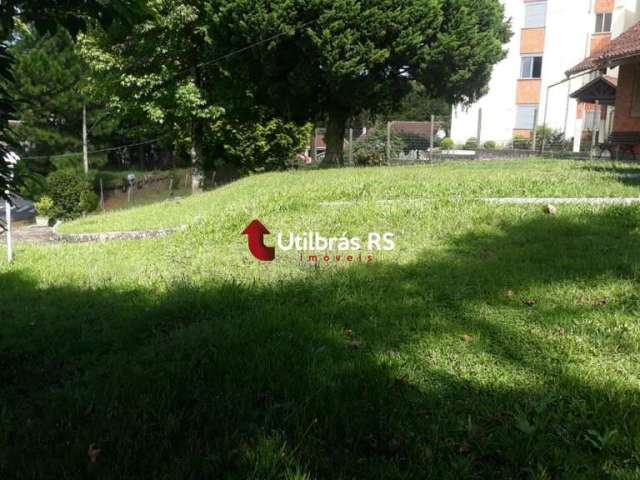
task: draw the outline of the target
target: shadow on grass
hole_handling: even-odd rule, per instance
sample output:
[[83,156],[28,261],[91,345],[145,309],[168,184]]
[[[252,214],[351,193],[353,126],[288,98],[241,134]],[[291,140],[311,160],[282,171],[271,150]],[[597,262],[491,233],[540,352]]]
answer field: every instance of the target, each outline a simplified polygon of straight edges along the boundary
[[[408,265],[380,264],[309,275],[305,280],[268,287],[256,285],[173,286],[168,292],[64,287],[40,289],[34,280],[19,272],[0,274],[0,478],[506,478],[636,478],[640,457],[640,394],[624,380],[638,371],[604,379],[582,362],[597,362],[611,354],[623,359],[638,354],[637,337],[618,336],[619,312],[638,307],[639,297],[610,292],[611,298],[588,297],[609,282],[637,282],[640,263],[638,209],[611,208],[598,215],[546,217],[501,227],[500,231],[453,238],[446,253],[425,252],[419,260]],[[101,451],[94,464],[87,461],[87,447],[94,442]]]
[[588,170],[603,173],[614,174],[619,182],[627,185],[636,186],[640,186],[640,163],[636,161],[628,161],[624,162],[620,161],[616,161],[615,163],[609,163],[605,162],[605,164],[597,166],[590,165],[583,167]]

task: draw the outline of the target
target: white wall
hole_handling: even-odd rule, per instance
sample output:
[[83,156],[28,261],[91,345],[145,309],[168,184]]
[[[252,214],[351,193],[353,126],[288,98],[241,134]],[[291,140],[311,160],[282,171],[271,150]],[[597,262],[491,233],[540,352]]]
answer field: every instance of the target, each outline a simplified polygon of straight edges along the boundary
[[616,37],[636,23],[637,23],[640,18],[640,0],[616,0],[615,5],[612,22],[612,37]]
[[[478,107],[483,109],[482,141],[491,140],[505,144],[511,140],[515,122],[517,81],[520,73],[520,37],[524,14],[524,2],[520,0],[502,0],[507,18],[512,17],[512,30],[514,34],[508,46],[509,53],[507,58],[495,66],[489,88],[489,92],[468,110],[457,107],[453,109],[452,128],[452,138],[457,143],[464,143],[467,138],[476,136]],[[593,11],[593,0],[548,0],[543,64],[538,124],[542,124],[544,119],[547,87],[565,79],[565,71],[584,59],[589,54],[590,35],[595,29],[595,15]],[[565,130],[568,138],[573,137],[576,126],[576,100],[570,100],[567,107],[568,94],[580,88],[585,82],[582,77],[550,88],[546,123],[549,127]],[[617,0],[624,3],[624,22],[625,28],[634,23],[635,13],[639,11],[640,0]],[[634,15],[628,15],[633,9]],[[614,14],[614,30],[616,20]]]
[[481,142],[493,140],[499,143],[505,143],[512,139],[512,132],[515,121],[516,78],[518,77],[520,68],[520,34],[524,18],[524,3],[520,0],[501,0],[505,7],[506,18],[511,18],[513,35],[508,46],[508,56],[494,67],[489,86],[489,93],[483,97],[469,108],[458,106],[453,108],[451,136],[454,142],[462,144],[469,138],[477,136],[477,127],[478,109],[482,107],[483,115],[483,121]]
[[590,36],[595,29],[595,15],[592,9],[592,0],[548,0],[542,79],[538,125],[544,124],[545,106],[548,106],[546,122],[549,127],[565,131],[568,138],[573,136],[575,129],[577,101],[569,99],[567,110],[568,94],[580,88],[584,83],[585,79],[581,78],[552,87],[548,92],[550,97],[546,102],[547,87],[562,81],[566,79],[565,71],[580,62],[589,54]]

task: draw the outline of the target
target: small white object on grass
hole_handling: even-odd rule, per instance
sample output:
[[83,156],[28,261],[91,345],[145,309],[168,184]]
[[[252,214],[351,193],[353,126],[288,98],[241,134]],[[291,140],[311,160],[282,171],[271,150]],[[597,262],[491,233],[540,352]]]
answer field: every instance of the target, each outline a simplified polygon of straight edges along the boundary
[[554,205],[550,204],[547,204],[544,209],[545,213],[549,214],[550,215],[554,215],[557,213],[557,209]]

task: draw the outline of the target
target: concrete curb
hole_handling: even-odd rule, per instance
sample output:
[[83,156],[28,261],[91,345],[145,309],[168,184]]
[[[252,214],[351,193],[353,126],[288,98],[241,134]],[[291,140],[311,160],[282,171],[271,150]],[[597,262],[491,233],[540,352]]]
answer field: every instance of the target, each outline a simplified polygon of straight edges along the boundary
[[129,240],[134,239],[138,240],[162,237],[170,235],[187,229],[187,225],[177,227],[154,230],[126,231],[107,232],[95,233],[61,233],[57,232],[58,222],[53,229],[53,235],[58,242],[75,243],[102,242],[120,240]]

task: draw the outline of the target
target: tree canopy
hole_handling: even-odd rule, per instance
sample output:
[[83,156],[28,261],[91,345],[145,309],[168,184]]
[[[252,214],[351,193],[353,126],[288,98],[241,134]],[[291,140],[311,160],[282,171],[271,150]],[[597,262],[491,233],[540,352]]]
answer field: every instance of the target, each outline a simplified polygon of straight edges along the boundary
[[271,107],[287,118],[299,121],[327,118],[327,163],[340,163],[346,120],[366,110],[376,113],[388,111],[411,91],[411,82],[415,81],[424,86],[431,96],[451,102],[473,103],[486,89],[493,65],[504,57],[503,45],[510,37],[509,23],[505,21],[503,8],[498,0],[228,0],[212,18],[217,43],[229,50],[256,44],[246,55],[232,57],[234,76],[256,86],[256,101]]
[[6,161],[7,154],[11,151],[11,145],[17,144],[17,139],[11,134],[8,125],[14,111],[14,102],[9,91],[9,86],[13,81],[11,70],[13,59],[8,49],[15,27],[15,19],[20,18],[24,23],[33,23],[38,30],[53,32],[61,25],[75,33],[85,26],[88,21],[97,22],[105,26],[109,26],[117,24],[124,25],[148,15],[149,11],[144,0],[113,0],[106,2],[95,0],[5,0],[0,3],[0,199],[7,199],[6,191],[16,191],[17,185],[10,168]]

